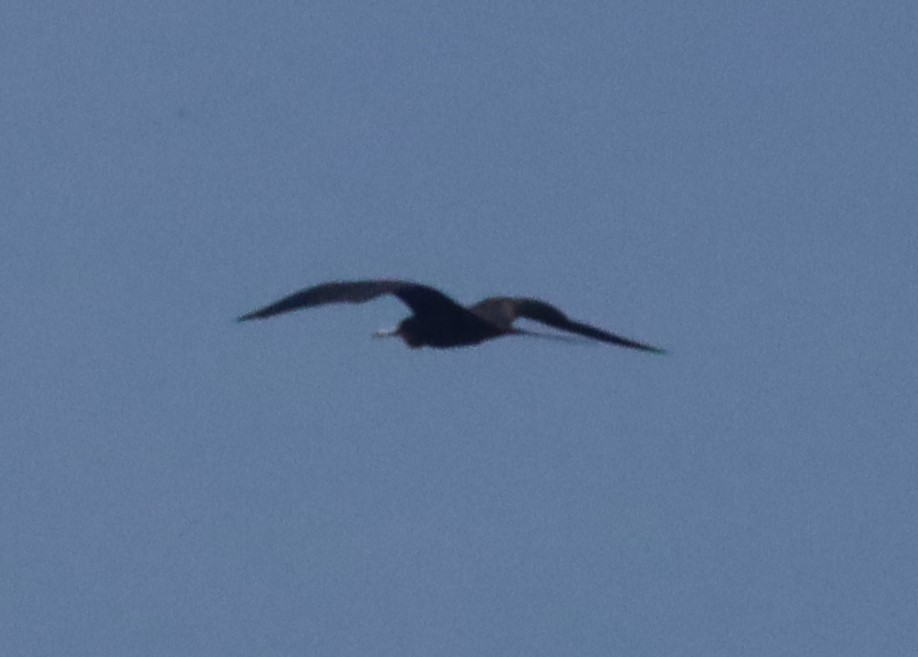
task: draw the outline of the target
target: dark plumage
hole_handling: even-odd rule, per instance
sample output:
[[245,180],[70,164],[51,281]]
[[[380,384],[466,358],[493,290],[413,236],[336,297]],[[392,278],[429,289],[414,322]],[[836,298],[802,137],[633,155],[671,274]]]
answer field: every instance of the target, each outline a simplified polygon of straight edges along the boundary
[[542,335],[514,327],[513,322],[519,318],[531,319],[561,330],[619,346],[657,353],[665,353],[661,349],[616,335],[593,326],[572,320],[552,305],[535,299],[514,297],[490,297],[468,307],[463,307],[441,292],[429,286],[398,280],[366,280],[325,283],[296,292],[269,305],[239,317],[239,321],[265,318],[300,309],[333,303],[362,303],[386,294],[395,295],[413,311],[412,315],[402,320],[394,331],[378,332],[378,336],[388,335],[401,337],[410,348],[425,346],[445,348],[475,345],[487,340],[507,335]]

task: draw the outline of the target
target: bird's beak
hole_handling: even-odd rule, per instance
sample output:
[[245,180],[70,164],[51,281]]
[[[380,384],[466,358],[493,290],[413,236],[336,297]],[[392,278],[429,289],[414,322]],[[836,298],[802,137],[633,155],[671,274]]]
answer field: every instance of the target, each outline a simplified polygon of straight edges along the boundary
[[379,330],[373,333],[373,337],[379,338],[386,337],[395,337],[399,336],[399,331],[398,327],[393,329],[385,330]]

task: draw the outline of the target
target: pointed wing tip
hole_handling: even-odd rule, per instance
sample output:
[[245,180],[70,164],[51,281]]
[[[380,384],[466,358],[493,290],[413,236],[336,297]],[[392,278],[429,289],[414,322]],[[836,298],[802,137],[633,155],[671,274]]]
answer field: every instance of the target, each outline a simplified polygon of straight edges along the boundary
[[632,344],[623,345],[643,352],[658,355],[669,355],[669,350],[642,343],[634,343]]
[[650,345],[648,344],[626,339],[618,339],[611,341],[612,344],[634,350],[659,355],[667,355],[669,354],[668,350]]
[[253,312],[237,317],[235,321],[238,323],[260,318],[260,315],[256,312]]

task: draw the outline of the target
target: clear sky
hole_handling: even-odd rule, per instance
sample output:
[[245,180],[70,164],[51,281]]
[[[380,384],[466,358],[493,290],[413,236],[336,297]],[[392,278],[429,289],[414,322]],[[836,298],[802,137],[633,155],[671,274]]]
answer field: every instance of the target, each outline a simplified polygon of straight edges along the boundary
[[[0,520],[0,645],[6,655],[738,656],[915,656],[918,651],[918,8],[914,0],[677,2],[42,2],[6,0],[0,10]],[[363,277],[399,277],[435,284],[464,303],[494,294],[535,295],[606,329],[670,349],[664,357],[608,347],[516,338],[456,351],[413,350],[369,337],[408,312],[393,298],[237,325],[235,316],[311,283]]]

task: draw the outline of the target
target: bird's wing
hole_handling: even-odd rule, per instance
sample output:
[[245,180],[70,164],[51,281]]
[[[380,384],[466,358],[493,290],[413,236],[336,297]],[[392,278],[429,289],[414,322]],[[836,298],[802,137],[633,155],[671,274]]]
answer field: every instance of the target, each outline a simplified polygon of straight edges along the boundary
[[364,303],[385,294],[395,295],[418,315],[429,313],[467,312],[464,308],[441,292],[433,288],[411,282],[395,280],[364,280],[362,281],[350,281],[330,282],[307,288],[289,295],[271,304],[239,317],[238,321],[266,318],[275,315],[305,308],[333,303]]
[[508,329],[514,320],[520,317],[537,321],[552,327],[608,343],[624,347],[657,353],[666,353],[662,349],[622,337],[590,325],[572,320],[557,308],[540,300],[528,298],[494,297],[483,300],[471,307],[471,311],[488,321]]

